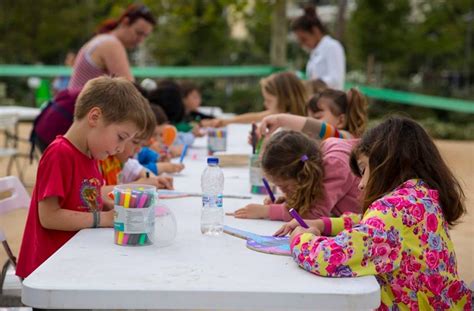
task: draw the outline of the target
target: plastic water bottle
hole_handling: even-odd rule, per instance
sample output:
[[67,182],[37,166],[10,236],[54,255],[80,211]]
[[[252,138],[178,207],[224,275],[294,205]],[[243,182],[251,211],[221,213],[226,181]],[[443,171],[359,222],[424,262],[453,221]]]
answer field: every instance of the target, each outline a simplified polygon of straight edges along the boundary
[[218,167],[219,159],[215,157],[210,157],[206,160],[208,165],[203,172],[201,177],[202,199],[201,224],[201,232],[206,235],[218,235],[222,234],[223,230],[224,213],[223,208],[223,200],[224,176],[222,170]]

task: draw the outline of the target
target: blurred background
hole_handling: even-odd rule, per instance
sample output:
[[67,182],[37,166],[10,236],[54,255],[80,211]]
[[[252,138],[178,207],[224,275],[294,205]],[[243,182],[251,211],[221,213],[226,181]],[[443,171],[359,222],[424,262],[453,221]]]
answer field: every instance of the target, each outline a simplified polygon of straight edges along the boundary
[[[409,92],[474,101],[474,78],[473,38],[474,0],[316,0],[312,1],[270,0],[179,0],[145,1],[140,2],[146,4],[158,19],[158,25],[144,44],[130,55],[132,66],[146,67],[183,66],[225,66],[268,65],[303,72],[308,55],[298,46],[296,39],[288,29],[290,21],[301,14],[303,5],[312,4],[316,6],[318,15],[328,28],[331,35],[342,43],[346,51],[347,63],[346,84]],[[88,0],[1,0],[0,5],[0,64],[39,65],[64,65],[68,52],[76,52],[94,33],[98,24],[106,17],[117,17],[130,1]],[[370,97],[370,90],[361,89],[370,99],[370,120],[376,120],[388,112],[402,110],[418,120],[437,138],[474,139],[474,113],[427,108],[415,103],[401,104],[392,95]],[[257,82],[264,74],[243,76],[194,76],[194,82],[201,86],[204,106],[220,106],[227,112],[243,113],[262,109],[262,100]],[[44,88],[49,88],[54,77],[43,77],[41,93],[28,87],[28,73],[14,77],[4,73],[0,65],[0,83],[5,84],[4,104],[33,105],[35,101],[43,101],[52,95]],[[190,76],[176,76],[182,81]]]

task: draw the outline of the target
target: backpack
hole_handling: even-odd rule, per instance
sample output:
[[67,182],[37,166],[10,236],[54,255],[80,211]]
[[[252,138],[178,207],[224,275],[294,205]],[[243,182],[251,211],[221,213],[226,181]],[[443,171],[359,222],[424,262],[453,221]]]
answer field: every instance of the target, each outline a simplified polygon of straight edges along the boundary
[[[65,89],[57,94],[54,98],[48,101],[46,106],[34,121],[29,140],[31,144],[30,159],[32,161],[36,145],[37,139],[47,146],[55,139],[57,135],[61,135],[65,134],[73,122],[74,116],[74,108],[76,100],[81,90],[82,89],[72,89],[74,90]],[[41,145],[40,149],[42,153],[45,148]]]

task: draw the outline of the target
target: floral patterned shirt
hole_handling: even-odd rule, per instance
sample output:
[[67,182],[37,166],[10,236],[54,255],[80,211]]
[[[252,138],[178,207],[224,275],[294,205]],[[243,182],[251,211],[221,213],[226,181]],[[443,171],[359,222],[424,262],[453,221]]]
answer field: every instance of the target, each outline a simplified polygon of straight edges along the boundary
[[438,199],[438,191],[429,188],[423,181],[414,179],[407,181],[390,193],[371,204],[361,219],[359,214],[345,214],[339,218],[329,218],[325,220],[325,233],[331,237],[319,237],[307,232],[293,238],[291,246],[294,259],[302,268],[320,276],[341,277],[352,277],[368,275],[374,275],[381,286],[381,304],[377,310],[471,310],[471,292],[458,276],[454,249]]

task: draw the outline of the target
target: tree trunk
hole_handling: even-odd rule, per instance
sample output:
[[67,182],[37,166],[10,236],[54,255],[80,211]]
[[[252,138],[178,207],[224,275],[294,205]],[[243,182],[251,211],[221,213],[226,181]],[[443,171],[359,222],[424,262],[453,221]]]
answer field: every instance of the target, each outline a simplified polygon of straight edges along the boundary
[[347,6],[347,0],[338,0],[338,12],[336,30],[336,38],[341,44],[344,40],[345,26],[346,23],[345,18],[345,14]]
[[275,0],[273,7],[272,17],[271,34],[271,44],[270,55],[271,65],[275,66],[282,67],[286,66],[286,57],[287,35],[286,7],[286,0]]

